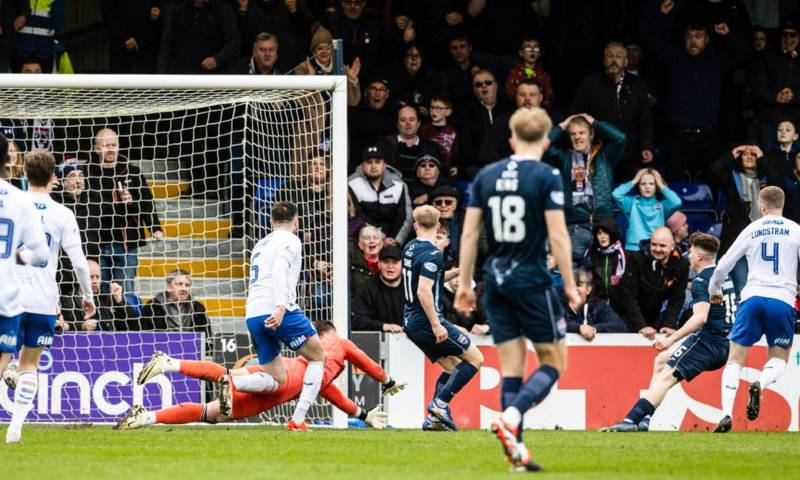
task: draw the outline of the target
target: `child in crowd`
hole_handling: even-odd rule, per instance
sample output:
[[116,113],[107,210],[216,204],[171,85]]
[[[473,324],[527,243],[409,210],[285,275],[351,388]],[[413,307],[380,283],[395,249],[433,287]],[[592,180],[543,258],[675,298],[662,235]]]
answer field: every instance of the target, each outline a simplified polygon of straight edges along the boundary
[[458,165],[457,167],[459,137],[455,127],[447,124],[448,118],[453,114],[452,103],[448,98],[441,96],[433,96],[430,102],[429,108],[431,123],[426,124],[421,127],[419,133],[422,138],[438,146],[441,152],[441,156],[443,171],[452,176],[458,175]]
[[[659,172],[649,167],[638,171],[633,180],[617,187],[612,193],[615,202],[628,219],[629,225],[626,235],[625,250],[631,252],[639,251],[642,240],[648,240],[655,229],[664,226],[667,218],[683,204],[678,195],[667,186]],[[627,194],[637,186],[639,193],[633,197]]]
[[767,159],[772,166],[777,169],[778,172],[782,177],[791,176],[795,166],[795,157],[800,151],[800,144],[797,143],[799,137],[795,126],[792,122],[787,120],[778,124],[776,136],[777,141],[768,152]]
[[591,246],[586,252],[586,258],[591,265],[592,273],[592,297],[611,303],[615,295],[626,269],[626,255],[616,222],[611,218],[605,218],[597,221],[592,229],[593,239]]
[[551,77],[544,69],[539,62],[542,52],[542,48],[538,39],[529,37],[523,38],[519,52],[522,62],[515,65],[507,76],[505,86],[505,93],[509,98],[514,99],[517,86],[523,79],[528,79],[532,78],[537,80],[541,87],[542,95],[541,107],[547,110],[551,108],[554,102],[554,96]]

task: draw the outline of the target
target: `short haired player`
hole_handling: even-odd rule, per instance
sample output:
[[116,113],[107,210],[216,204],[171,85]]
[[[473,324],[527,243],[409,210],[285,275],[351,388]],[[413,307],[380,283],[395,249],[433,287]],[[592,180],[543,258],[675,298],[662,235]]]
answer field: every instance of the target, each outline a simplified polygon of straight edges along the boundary
[[727,364],[722,372],[722,417],[715,431],[728,432],[732,425],[732,412],[742,367],[747,357],[749,348],[765,334],[768,347],[768,358],[758,379],[750,385],[746,412],[748,420],[754,420],[759,416],[761,391],[777,381],[785,369],[792,344],[796,320],[795,301],[797,288],[798,258],[800,254],[800,226],[781,215],[785,200],[784,192],[777,187],[771,186],[760,190],[759,205],[761,216],[742,231],[727,252],[720,260],[708,287],[712,303],[719,303],[723,301],[722,289],[725,277],[740,258],[746,257],[748,266],[747,282],[741,293],[741,300],[736,313],[736,319],[730,335],[730,351]]
[[[542,467],[533,461],[522,440],[522,418],[526,411],[543,401],[566,367],[565,322],[558,297],[552,287],[546,264],[546,240],[563,278],[565,295],[572,307],[576,308],[580,301],[574,279],[571,258],[571,246],[563,213],[564,197],[562,178],[558,170],[539,161],[550,144],[547,136],[553,124],[546,112],[540,108],[518,109],[510,118],[512,156],[484,167],[475,178],[464,222],[460,255],[460,282],[455,301],[455,307],[465,314],[475,308],[475,295],[471,288],[478,241],[482,224],[489,241],[489,255],[484,264],[485,304],[503,375],[501,401],[503,412],[492,424],[492,429],[500,442],[513,470],[539,471]],[[526,373],[527,339],[532,341],[540,363],[539,368],[523,384],[522,377]]]
[[703,372],[716,370],[724,366],[728,356],[729,342],[727,338],[737,308],[737,299],[733,282],[726,278],[722,286],[723,304],[710,304],[708,286],[715,269],[715,259],[720,244],[718,239],[710,234],[695,232],[690,238],[690,247],[688,258],[691,269],[698,275],[692,282],[692,315],[683,326],[665,338],[656,339],[652,346],[661,352],[655,359],[654,368],[649,387],[635,404],[622,422],[601,430],[606,431],[632,432],[649,430],[650,417],[660,405],[670,388],[681,381],[688,382]]
[[272,232],[258,242],[253,249],[250,261],[251,269],[249,289],[246,305],[247,328],[254,343],[262,371],[242,376],[225,377],[220,379],[221,387],[225,387],[228,381],[233,382],[237,390],[244,392],[275,391],[286,381],[286,373],[281,352],[281,343],[305,358],[309,361],[303,380],[303,388],[291,419],[288,424],[289,430],[306,430],[305,417],[321,386],[325,353],[316,331],[310,321],[298,306],[296,290],[302,266],[302,243],[295,233],[298,228],[298,215],[296,206],[290,202],[276,202],[272,207],[270,221]]

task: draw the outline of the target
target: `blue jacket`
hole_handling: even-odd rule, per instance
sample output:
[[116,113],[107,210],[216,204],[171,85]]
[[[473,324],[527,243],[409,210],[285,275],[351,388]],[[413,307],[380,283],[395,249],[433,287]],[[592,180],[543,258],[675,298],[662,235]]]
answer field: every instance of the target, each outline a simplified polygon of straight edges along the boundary
[[625,237],[625,249],[629,251],[638,251],[640,241],[649,239],[652,233],[656,228],[664,226],[666,221],[672,213],[680,207],[682,203],[677,194],[667,187],[661,189],[662,199],[657,196],[646,198],[639,195],[632,196],[626,195],[636,186],[632,181],[620,185],[612,193],[615,202],[627,217],[629,224]]
[[605,301],[594,299],[589,299],[586,304],[573,313],[565,301],[564,305],[565,317],[567,324],[567,331],[571,333],[579,333],[579,326],[583,324],[585,318],[587,324],[595,328],[598,333],[624,333],[628,331],[626,324]]

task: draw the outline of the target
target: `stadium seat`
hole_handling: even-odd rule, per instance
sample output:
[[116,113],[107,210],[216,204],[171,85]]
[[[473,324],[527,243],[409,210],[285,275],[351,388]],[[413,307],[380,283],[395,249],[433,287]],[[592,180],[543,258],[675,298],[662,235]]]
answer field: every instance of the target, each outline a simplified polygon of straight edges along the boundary
[[696,212],[688,211],[683,211],[686,215],[689,226],[689,232],[692,233],[696,231],[708,232],[712,227],[718,223],[716,213],[712,210],[708,211],[700,211]]
[[469,201],[469,192],[471,184],[471,181],[467,180],[459,180],[454,182],[454,186],[458,189],[461,194],[461,199],[460,204],[461,208],[465,208]]
[[719,238],[721,234],[722,223],[719,223],[719,222],[712,225],[708,228],[707,233],[708,233],[715,236]]
[[700,183],[672,183],[668,185],[682,199],[682,205],[681,210],[710,210],[715,208],[713,196],[711,189],[708,185]]
[[255,195],[253,208],[258,216],[258,228],[265,232],[268,226],[270,214],[269,207],[278,191],[285,183],[285,179],[275,178],[261,178],[256,183]]

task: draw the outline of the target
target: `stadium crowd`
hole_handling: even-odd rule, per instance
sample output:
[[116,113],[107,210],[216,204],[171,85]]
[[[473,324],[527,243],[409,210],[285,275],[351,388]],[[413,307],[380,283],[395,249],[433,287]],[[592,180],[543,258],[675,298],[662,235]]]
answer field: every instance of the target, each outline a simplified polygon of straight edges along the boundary
[[[514,109],[544,107],[555,121],[544,161],[560,171],[565,194],[565,209],[583,306],[567,310],[568,329],[591,341],[598,333],[637,332],[647,337],[676,330],[686,317],[691,278],[686,258],[689,233],[698,229],[720,235],[722,255],[745,226],[759,217],[758,191],[773,184],[787,193],[786,217],[800,221],[800,144],[796,127],[800,117],[800,2],[785,0],[592,0],[557,2],[546,0],[102,0],[102,16],[109,29],[109,60],[112,73],[299,75],[334,74],[333,38],[341,38],[348,85],[350,286],[353,330],[402,331],[403,295],[400,274],[400,248],[413,237],[412,207],[430,203],[442,214],[437,240],[450,268],[457,268],[462,222],[471,180],[482,166],[511,154],[508,120]],[[211,332],[204,306],[192,300],[190,273],[178,270],[167,275],[165,292],[143,306],[134,289],[138,249],[145,243],[144,226],[157,238],[163,235],[148,187],[137,167],[122,157],[116,131],[105,129],[94,132],[96,158],[87,165],[64,159],[60,169],[61,188],[52,195],[75,211],[87,246],[100,308],[93,319],[62,318],[62,330],[184,329]],[[64,49],[56,40],[64,1],[9,0],[1,3],[0,71],[59,73],[70,71]],[[300,213],[302,237],[307,240],[328,235],[309,226],[326,225],[328,164],[318,150],[308,156],[307,178],[284,190],[304,189],[307,202]],[[20,152],[52,143],[53,123],[44,119],[23,136],[5,127],[13,152],[5,174],[21,184]],[[311,297],[325,306],[330,292],[330,258],[320,255],[306,260]],[[456,279],[445,286],[446,317],[466,331],[485,335],[489,327],[480,307],[468,318],[451,308]],[[746,263],[741,261],[731,275],[739,290],[746,280]],[[70,302],[74,282],[66,281],[63,304]],[[482,289],[480,272],[474,286]]]

